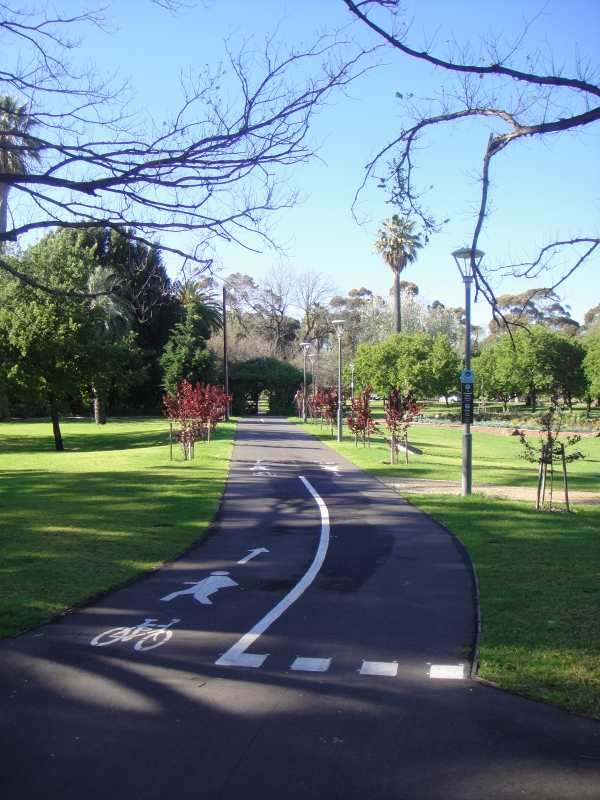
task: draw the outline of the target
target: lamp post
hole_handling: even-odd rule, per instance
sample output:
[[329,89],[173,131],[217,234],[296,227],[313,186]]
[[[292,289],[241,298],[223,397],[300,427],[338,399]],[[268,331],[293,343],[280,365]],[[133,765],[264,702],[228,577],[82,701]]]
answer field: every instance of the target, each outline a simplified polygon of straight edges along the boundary
[[[474,269],[478,267],[484,255],[484,251],[472,249],[460,249],[452,252],[465,286],[465,372],[471,372],[471,342],[470,338],[471,322],[471,288],[474,278]],[[472,401],[467,413],[464,402],[461,398],[464,427],[462,446],[462,497],[471,494],[472,490],[472,435],[470,431],[470,424],[468,420],[472,419]],[[472,391],[472,379],[470,382]]]
[[317,392],[317,384],[315,376],[316,371],[315,368],[315,363],[317,359],[317,353],[312,353],[307,357],[310,362],[310,374],[312,375],[313,391],[313,405]]
[[345,318],[337,320],[332,320],[332,324],[335,326],[338,338],[338,398],[337,421],[337,441],[342,443],[342,359],[342,341],[343,327],[346,322]]
[[[223,286],[223,298],[222,302],[223,324],[223,339],[224,361],[224,387],[226,396],[229,396],[228,383],[228,354],[227,331],[227,314],[226,299],[227,291],[225,286]],[[230,415],[229,401],[226,406],[225,418],[228,422]]]
[[306,390],[306,364],[307,350],[310,346],[310,343],[306,342],[299,343],[303,351],[303,383],[302,406],[302,415],[303,423],[307,423],[307,413]]
[[312,389],[313,399],[315,398],[316,392],[315,369],[315,362],[317,357],[315,353],[313,353],[308,355],[309,360],[311,363],[312,385]]
[[353,364],[349,364],[349,366],[351,373],[351,394],[352,402],[354,402],[354,375],[355,365]]

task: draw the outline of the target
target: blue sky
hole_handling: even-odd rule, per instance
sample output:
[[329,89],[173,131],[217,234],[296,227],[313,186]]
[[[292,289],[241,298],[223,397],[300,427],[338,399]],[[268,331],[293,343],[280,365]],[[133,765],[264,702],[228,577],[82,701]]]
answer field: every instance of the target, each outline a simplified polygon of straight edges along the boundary
[[[276,216],[276,237],[288,246],[283,260],[298,269],[313,267],[329,275],[343,293],[363,285],[375,292],[388,293],[392,275],[374,251],[373,242],[382,219],[393,212],[383,191],[370,184],[361,197],[362,226],[356,223],[350,208],[368,161],[396,132],[400,123],[395,92],[431,93],[448,79],[424,65],[389,52],[383,63],[352,84],[348,97],[338,96],[317,116],[311,135],[320,145],[318,158],[295,169],[292,180],[304,195],[304,203]],[[315,31],[343,26],[349,20],[341,0],[216,0],[199,5],[184,16],[175,17],[145,0],[114,0],[109,10],[115,30],[109,35],[88,31],[83,52],[102,69],[129,77],[140,101],[156,120],[179,105],[179,71],[218,64],[225,54],[222,40],[231,35],[233,44],[251,36],[258,42],[278,25],[278,35],[286,44],[313,41]],[[600,211],[600,125],[580,136],[565,134],[544,142],[519,145],[497,157],[493,172],[493,213],[479,242],[492,264],[508,254],[521,257],[554,237],[598,232]],[[451,220],[405,273],[430,300],[439,299],[447,305],[461,305],[464,291],[450,252],[468,240],[472,227],[472,203],[478,199],[478,188],[471,175],[478,169],[489,131],[482,124],[472,123],[453,129],[438,129],[418,161],[423,185],[434,185],[427,199],[437,215]],[[597,56],[600,4],[595,0],[550,0],[545,5],[524,0],[442,2],[423,0],[416,4],[412,41],[436,34],[440,53],[452,31],[461,41],[492,32],[511,40],[521,31],[524,21],[544,9],[529,34],[530,50],[549,42],[558,60],[571,65],[576,42],[581,55]],[[581,321],[585,311],[600,301],[599,260],[580,271],[564,288],[565,301],[571,305],[573,316]],[[250,253],[232,245],[221,245],[217,253],[225,274],[237,270],[258,278],[283,258],[277,252]],[[474,321],[485,324],[491,315],[483,303],[474,308]],[[497,291],[523,291],[528,285],[506,281]],[[355,34],[366,42],[366,32],[358,27]],[[169,267],[173,271],[179,266],[173,259]]]

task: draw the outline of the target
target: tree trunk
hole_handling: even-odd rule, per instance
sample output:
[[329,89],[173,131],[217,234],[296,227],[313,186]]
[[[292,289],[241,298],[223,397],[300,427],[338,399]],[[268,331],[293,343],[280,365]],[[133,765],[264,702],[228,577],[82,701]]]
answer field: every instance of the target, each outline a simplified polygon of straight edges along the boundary
[[401,333],[401,303],[400,280],[400,270],[394,270],[394,283],[395,305],[395,333]]
[[2,395],[0,398],[0,422],[10,422],[10,410],[9,403],[7,395]]
[[106,412],[105,401],[101,396],[97,394],[95,389],[93,389],[94,395],[93,405],[94,413],[94,419],[96,424],[101,425],[106,424]]
[[56,451],[60,452],[64,451],[64,447],[60,428],[59,423],[59,419],[58,410],[54,402],[51,400],[51,416],[55,443],[55,447]]

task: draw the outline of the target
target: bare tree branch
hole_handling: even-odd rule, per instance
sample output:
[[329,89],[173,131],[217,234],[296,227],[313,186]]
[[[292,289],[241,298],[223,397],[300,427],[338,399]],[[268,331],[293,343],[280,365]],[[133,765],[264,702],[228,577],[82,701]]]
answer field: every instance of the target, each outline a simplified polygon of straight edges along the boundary
[[[421,194],[413,184],[413,158],[418,149],[417,142],[425,132],[441,123],[457,124],[464,119],[481,117],[499,123],[509,130],[491,131],[483,156],[480,176],[481,192],[470,248],[474,254],[489,210],[490,170],[492,158],[509,145],[526,137],[544,137],[567,131],[580,131],[600,121],[600,85],[598,68],[576,56],[575,75],[566,75],[556,67],[552,55],[545,57],[538,51],[525,55],[526,69],[515,67],[515,60],[521,51],[529,25],[506,52],[502,52],[499,37],[482,40],[478,53],[471,45],[452,41],[448,57],[440,57],[433,53],[431,44],[426,42],[421,49],[407,44],[412,23],[404,20],[405,9],[398,0],[342,0],[351,13],[390,46],[408,57],[425,62],[451,75],[455,82],[450,88],[443,86],[437,97],[416,99],[396,94],[404,102],[406,117],[413,122],[401,130],[399,136],[385,146],[367,166],[365,178],[359,192],[374,174],[382,159],[392,153],[397,153],[384,176],[379,178],[380,186],[391,189],[391,199],[404,213],[419,216],[427,232],[435,232],[440,226],[420,204]],[[549,268],[551,258],[561,247],[584,243],[591,244],[550,289],[555,290],[596,252],[599,239],[592,237],[560,241],[547,246],[531,262],[504,266],[504,273],[527,278]],[[478,268],[473,257],[472,261],[477,292],[483,294],[492,306],[494,318],[505,321],[497,305],[495,294],[483,268]],[[382,11],[390,11],[391,17],[387,27],[372,15]]]
[[[58,228],[110,227],[136,239],[207,266],[215,239],[223,239],[255,250],[273,243],[268,215],[272,210],[288,207],[297,201],[297,194],[289,185],[286,170],[309,159],[315,150],[307,135],[314,114],[335,89],[343,89],[362,69],[364,51],[342,38],[321,36],[303,50],[287,49],[278,43],[275,32],[260,51],[250,40],[236,53],[227,45],[228,65],[181,76],[183,99],[180,109],[163,121],[155,121],[132,105],[130,88],[101,79],[92,69],[75,70],[70,54],[82,40],[64,33],[83,24],[105,25],[102,7],[71,17],[45,17],[43,12],[15,9],[0,3],[0,30],[5,34],[0,62],[0,91],[14,91],[29,100],[29,112],[36,125],[36,138],[23,139],[16,128],[0,134],[0,147],[27,162],[26,168],[0,171],[0,185],[10,196],[6,230],[0,232],[0,242],[15,241],[26,232]],[[195,4],[176,0],[153,0],[159,5],[177,13]]]

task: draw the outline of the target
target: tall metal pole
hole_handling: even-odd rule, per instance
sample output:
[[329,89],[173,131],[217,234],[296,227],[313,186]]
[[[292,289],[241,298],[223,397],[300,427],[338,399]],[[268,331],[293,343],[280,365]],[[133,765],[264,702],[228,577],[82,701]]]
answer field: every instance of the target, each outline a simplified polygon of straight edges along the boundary
[[[470,495],[472,492],[472,436],[469,423],[465,423],[462,444],[462,496]],[[463,280],[465,288],[465,370],[471,370],[471,342],[470,338],[471,324],[471,287],[473,280],[472,275],[464,275]]]
[[[223,315],[223,337],[224,359],[224,380],[225,394],[229,396],[228,377],[228,356],[227,333],[227,318],[226,295],[227,288],[223,287],[223,299],[222,303]],[[225,418],[228,422],[230,415],[229,402],[226,406]]]
[[354,364],[350,364],[349,366],[351,373],[351,397],[353,403],[354,401],[354,371],[355,367]]
[[337,423],[337,441],[341,443],[343,438],[342,433],[342,333],[341,328],[338,334],[338,342],[339,346],[338,351],[338,400]]
[[307,346],[303,346],[303,405],[303,423],[307,423],[307,403],[306,380],[306,366],[307,350]]

